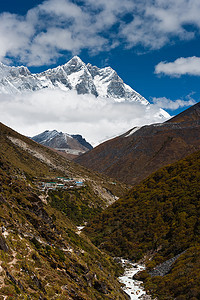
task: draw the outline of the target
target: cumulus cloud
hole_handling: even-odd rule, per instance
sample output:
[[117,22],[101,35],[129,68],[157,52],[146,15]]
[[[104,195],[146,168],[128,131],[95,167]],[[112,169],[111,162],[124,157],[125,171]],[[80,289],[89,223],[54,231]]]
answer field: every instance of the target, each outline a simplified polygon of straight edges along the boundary
[[0,14],[0,37],[1,41],[0,60],[4,60],[8,58],[17,58],[20,63],[24,63],[28,65],[40,65],[53,63],[66,51],[73,54],[78,54],[81,50],[86,49],[94,53],[107,50],[123,44],[129,47],[140,45],[149,49],[159,49],[167,43],[171,42],[174,38],[183,40],[192,39],[195,35],[199,35],[200,23],[200,2],[197,0],[171,0],[167,1],[161,0],[143,0],[139,1],[125,0],[114,0],[110,1],[104,0],[85,0],[81,1],[63,0],[47,0],[31,9],[23,16],[7,13]]
[[[109,39],[107,30],[119,21],[120,17],[125,15],[132,5],[130,0],[124,0],[123,3],[119,0],[114,0],[109,5],[108,1],[102,0],[98,1],[86,0],[79,5],[70,0],[46,0],[41,4],[34,8],[29,10],[25,16],[18,16],[10,14],[0,14],[0,25],[2,24],[0,31],[0,37],[3,42],[3,47],[0,51],[0,60],[5,61],[5,57],[15,57],[21,62],[31,66],[39,66],[41,65],[55,63],[59,56],[65,51],[73,54],[79,54],[80,50],[87,49],[91,52],[95,53],[101,51],[108,50],[119,43],[113,38]],[[106,38],[103,36],[107,34]]]
[[31,23],[27,23],[24,19],[24,18],[19,17],[19,16],[8,13],[4,13],[0,15],[0,39],[1,43],[0,52],[0,59],[2,59],[7,55],[11,54],[11,55],[16,57],[19,55],[20,51],[24,53],[24,49],[26,49],[29,44],[29,42],[34,33],[34,27]]
[[[166,44],[170,42],[176,37],[182,40],[185,40],[193,38],[197,30],[196,29],[200,27],[199,13],[200,9],[200,4],[198,0],[177,0],[175,1],[171,0],[167,1],[161,0],[150,0],[146,1],[145,0],[137,2],[133,14],[133,20],[128,24],[122,25],[122,29],[121,33],[127,40],[129,47],[140,44],[148,48],[153,49],[158,49],[162,47]],[[185,25],[190,25],[194,26],[192,30],[187,30]]]
[[155,98],[155,96],[152,100],[155,106],[162,107],[164,109],[175,110],[180,108],[192,106],[192,105],[196,104],[196,101],[189,96],[188,96],[186,100],[179,99],[175,100],[171,100],[165,97]]
[[155,68],[155,73],[158,74],[163,74],[176,77],[180,77],[182,75],[193,75],[200,76],[200,57],[192,56],[194,57],[185,57],[187,58],[182,57],[177,59],[173,62],[160,62]]
[[160,109],[154,105],[144,105],[128,102],[115,102],[112,99],[98,98],[92,95],[79,95],[74,91],[65,92],[58,90],[45,90],[14,96],[4,95],[0,95],[0,100],[1,122],[9,126],[23,134],[30,136],[37,134],[47,129],[51,130],[55,129],[72,134],[80,133],[91,142],[96,145],[101,141],[126,131],[135,126],[139,126],[156,122],[160,122],[166,120],[160,118]]

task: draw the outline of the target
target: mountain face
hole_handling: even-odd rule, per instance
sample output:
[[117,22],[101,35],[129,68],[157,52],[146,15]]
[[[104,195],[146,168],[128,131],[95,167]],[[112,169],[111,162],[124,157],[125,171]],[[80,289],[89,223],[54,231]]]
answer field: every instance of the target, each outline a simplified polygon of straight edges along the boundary
[[115,101],[132,101],[141,103],[145,105],[150,104],[147,100],[129,86],[124,83],[123,81],[111,67],[99,68],[90,64],[85,64],[79,57],[75,56],[70,61],[63,65],[37,74],[32,74],[25,66],[15,67],[11,67],[0,63],[0,92],[3,93],[14,94],[23,92],[40,90],[45,88],[52,89],[60,89],[64,91],[72,90],[76,90],[78,94],[91,94],[102,97],[111,98],[115,99]]
[[[71,300],[78,299],[84,300],[107,299],[119,299],[124,300],[128,299],[116,278],[120,270],[111,257],[103,253],[92,244],[86,236],[82,234],[77,225],[82,225],[103,208],[110,203],[111,197],[115,202],[113,193],[117,186],[110,183],[107,178],[100,177],[67,160],[55,152],[21,135],[0,123],[0,250],[0,294],[2,299],[38,299],[42,300],[53,299],[67,299]],[[63,177],[84,181],[84,186],[77,188],[64,189],[60,187],[55,190],[44,191],[41,185],[50,181],[63,179]],[[124,189],[119,184],[119,190]]]
[[145,126],[140,128],[136,127],[130,130],[124,134],[101,144],[89,152],[78,157],[76,161],[84,166],[131,185],[138,183],[153,172],[166,165],[176,161],[195,151],[200,149],[200,103],[198,103],[179,115],[164,123]]
[[62,152],[76,156],[86,152],[94,148],[80,135],[70,135],[66,133],[59,132],[55,130],[51,131],[47,130],[46,131],[31,138],[33,140],[45,146],[47,146],[55,149]]

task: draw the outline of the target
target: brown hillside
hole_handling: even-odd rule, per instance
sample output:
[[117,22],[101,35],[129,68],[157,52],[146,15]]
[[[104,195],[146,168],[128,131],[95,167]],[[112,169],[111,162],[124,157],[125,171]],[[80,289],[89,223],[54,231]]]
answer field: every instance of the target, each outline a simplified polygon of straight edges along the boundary
[[91,169],[102,173],[132,185],[138,183],[153,172],[166,165],[176,161],[195,151],[200,149],[200,103],[198,103],[181,114],[162,124],[155,124],[148,126],[144,126],[132,133],[132,129],[120,136],[110,140],[98,146],[92,150],[76,159],[77,162]]
[[184,111],[176,116],[167,121],[166,123],[178,123],[185,122],[198,121],[200,118],[200,103],[198,103]]
[[[48,300],[53,299],[68,300],[81,299],[79,300],[114,299],[124,300],[128,299],[116,278],[121,270],[110,257],[96,248],[76,225],[85,220],[101,210],[105,203],[101,191],[110,195],[103,186],[103,178],[88,172],[81,167],[73,164],[49,149],[42,146],[17,133],[0,123],[0,299],[15,299]],[[87,181],[83,187],[63,190],[59,188],[47,191],[41,189],[39,183],[44,180],[49,181],[52,177],[69,175],[74,176],[81,176]],[[98,194],[94,188],[98,188]]]
[[31,183],[46,178],[47,180],[59,176],[74,178],[80,178],[86,182],[86,185],[89,190],[90,198],[92,197],[91,202],[91,206],[92,208],[95,202],[103,208],[109,204],[115,201],[115,197],[121,196],[126,190],[125,186],[119,184],[113,185],[111,180],[106,177],[102,176],[77,164],[68,160],[57,152],[49,148],[39,144],[32,140],[18,133],[1,123],[0,124],[0,157],[10,164],[22,178],[28,178]]

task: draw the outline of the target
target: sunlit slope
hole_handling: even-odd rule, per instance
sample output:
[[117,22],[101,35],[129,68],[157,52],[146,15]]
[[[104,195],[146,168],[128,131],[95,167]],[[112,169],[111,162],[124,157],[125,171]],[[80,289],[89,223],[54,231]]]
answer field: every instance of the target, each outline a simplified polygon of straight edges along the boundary
[[119,196],[123,194],[126,188],[125,186],[119,183],[115,184],[108,178],[95,173],[73,162],[71,162],[61,155],[54,151],[35,142],[0,123],[0,156],[7,162],[23,177],[31,184],[34,182],[38,182],[45,178],[48,180],[58,176],[62,176],[72,178],[80,178],[86,182],[88,195],[90,195],[90,202],[95,201],[103,208],[109,204],[115,201],[115,196]]
[[84,235],[80,233],[70,220],[64,214],[53,208],[48,202],[48,198],[41,197],[41,195],[37,188],[29,184],[25,177],[21,177],[21,171],[7,162],[4,158],[0,157],[0,268],[0,295],[6,299],[80,299],[84,300],[93,299],[127,299],[126,295],[120,290],[120,286],[115,279],[119,270],[110,257],[100,252]]

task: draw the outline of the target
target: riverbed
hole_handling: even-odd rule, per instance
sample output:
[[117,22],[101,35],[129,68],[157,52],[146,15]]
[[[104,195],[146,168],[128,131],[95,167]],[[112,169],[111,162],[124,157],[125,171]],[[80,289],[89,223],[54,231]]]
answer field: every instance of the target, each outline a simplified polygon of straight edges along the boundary
[[141,265],[134,263],[131,262],[127,260],[122,259],[122,264],[125,269],[123,276],[119,277],[119,281],[125,285],[123,288],[124,291],[129,295],[131,300],[133,300],[142,299],[141,295],[146,295],[146,293],[141,285],[142,282],[141,281],[133,280],[132,278],[136,273],[145,269],[145,267]]

